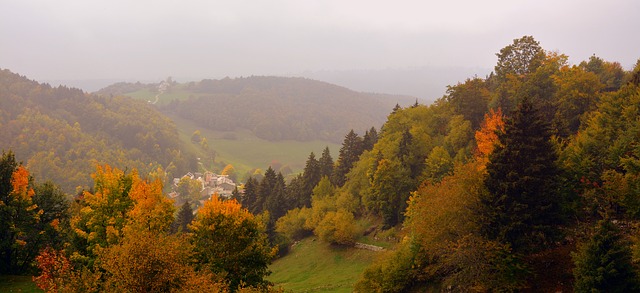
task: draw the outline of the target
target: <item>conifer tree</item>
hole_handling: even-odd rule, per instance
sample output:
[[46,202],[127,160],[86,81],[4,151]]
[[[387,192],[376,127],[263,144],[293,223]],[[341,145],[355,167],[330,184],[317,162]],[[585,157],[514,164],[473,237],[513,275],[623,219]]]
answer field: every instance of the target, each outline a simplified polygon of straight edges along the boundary
[[346,175],[351,169],[354,163],[358,161],[359,157],[363,153],[362,140],[352,129],[345,137],[341,148],[339,152],[339,157],[335,166],[332,180],[335,185],[340,187],[343,186],[346,180]]
[[637,277],[631,262],[632,256],[631,250],[627,243],[623,242],[620,231],[609,219],[605,218],[599,222],[595,232],[588,240],[580,246],[578,252],[572,254],[575,265],[574,271],[575,283],[574,288],[575,292],[637,292],[638,288]]
[[323,150],[321,157],[318,161],[320,166],[320,170],[321,176],[324,176],[331,177],[333,170],[334,164],[333,159],[331,156],[328,146]]
[[483,234],[490,239],[511,244],[516,252],[537,250],[557,236],[557,227],[561,220],[557,179],[559,172],[556,163],[557,156],[550,140],[550,130],[548,122],[543,120],[537,109],[526,99],[506,123],[504,133],[499,134],[499,142],[490,156],[487,168],[488,175],[485,181],[488,193],[480,198],[480,215]]
[[254,177],[250,177],[247,181],[244,186],[244,194],[241,201],[240,201],[242,206],[251,212],[254,213],[257,208],[256,204],[257,200],[258,192],[258,187],[259,183]]
[[378,140],[378,134],[375,128],[376,127],[371,127],[371,129],[366,131],[364,136],[363,137],[363,149],[366,150],[372,150],[375,144]]
[[315,158],[315,153],[311,152],[306,163],[303,173],[303,194],[301,194],[301,201],[306,207],[310,207],[311,203],[311,196],[314,188],[318,183],[322,177],[321,171],[322,172],[320,163]]
[[171,228],[173,233],[177,233],[181,232],[184,233],[188,232],[188,225],[193,221],[194,217],[193,211],[190,204],[188,199],[181,207]]
[[265,210],[266,206],[267,199],[271,196],[275,187],[277,180],[277,176],[274,170],[270,167],[265,171],[265,175],[264,177],[258,186],[257,193],[257,197],[254,208],[256,209],[251,211],[252,213],[257,214],[261,213]]

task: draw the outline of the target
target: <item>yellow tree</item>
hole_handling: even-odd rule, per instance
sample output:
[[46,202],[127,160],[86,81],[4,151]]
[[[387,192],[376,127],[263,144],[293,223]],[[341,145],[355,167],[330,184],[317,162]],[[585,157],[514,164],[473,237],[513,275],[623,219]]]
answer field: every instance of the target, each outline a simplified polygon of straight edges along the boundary
[[229,283],[231,290],[235,290],[242,284],[250,286],[265,286],[270,283],[263,278],[269,274],[268,267],[276,251],[269,246],[263,223],[254,217],[249,211],[245,209],[235,200],[222,201],[216,195],[209,200],[199,209],[196,219],[189,227],[191,231],[190,239],[194,246],[195,255],[199,265],[203,269],[208,269],[214,274],[224,276]]

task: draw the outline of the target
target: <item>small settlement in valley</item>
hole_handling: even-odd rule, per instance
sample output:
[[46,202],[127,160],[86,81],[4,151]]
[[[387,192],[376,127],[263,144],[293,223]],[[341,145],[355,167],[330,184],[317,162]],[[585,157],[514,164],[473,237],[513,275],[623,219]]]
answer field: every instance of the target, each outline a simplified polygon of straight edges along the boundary
[[[237,189],[237,184],[227,175],[220,175],[207,171],[203,173],[196,172],[196,173],[189,172],[179,178],[174,178],[171,186],[172,191],[168,194],[170,198],[174,199],[177,206],[182,205],[187,200],[191,201],[192,205],[196,207],[202,206],[205,200],[207,200],[216,195],[222,198],[228,199],[231,198],[233,191]],[[180,186],[181,182],[186,180],[193,182],[195,181],[199,183],[199,194],[180,194],[181,189]]]

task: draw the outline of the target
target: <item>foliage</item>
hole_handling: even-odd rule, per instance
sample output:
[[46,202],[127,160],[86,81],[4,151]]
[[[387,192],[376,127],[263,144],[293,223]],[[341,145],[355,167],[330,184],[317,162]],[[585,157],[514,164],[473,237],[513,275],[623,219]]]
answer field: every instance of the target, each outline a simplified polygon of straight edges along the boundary
[[171,230],[174,233],[184,233],[188,232],[188,225],[192,222],[195,217],[188,199],[181,207],[177,215],[175,220],[172,225]]
[[268,285],[264,278],[269,272],[267,267],[275,253],[269,246],[264,230],[263,224],[248,211],[244,209],[234,200],[223,201],[214,196],[199,209],[196,219],[189,227],[191,231],[190,236],[191,242],[194,246],[194,251],[198,266],[224,278],[233,291],[241,285],[256,286]]
[[95,165],[108,163],[121,168],[135,168],[146,171],[159,164],[165,166],[169,172],[176,174],[195,168],[195,157],[189,153],[179,151],[180,143],[177,130],[174,124],[145,102],[117,96],[111,97],[84,94],[81,90],[62,87],[52,87],[46,84],[40,84],[5,70],[0,70],[0,148],[13,149],[18,157],[25,158],[25,164],[39,180],[56,182],[66,193],[75,193],[77,187],[88,188],[91,182],[90,175]]
[[135,231],[125,236],[122,242],[108,248],[101,253],[100,260],[100,267],[104,270],[105,290],[115,292],[121,291],[128,292],[182,292],[187,287],[200,290],[207,288],[207,292],[225,292],[226,286],[220,281],[214,282],[215,278],[206,272],[196,272],[191,265],[192,259],[191,247],[186,239],[182,239],[177,236],[168,236],[162,233],[147,231]]
[[248,130],[259,138],[274,141],[290,140],[303,141],[319,140],[337,142],[351,129],[367,129],[381,124],[392,102],[381,96],[359,93],[340,87],[321,82],[300,78],[264,77],[254,77],[216,80],[204,80],[190,84],[184,85],[184,97],[193,96],[191,98],[172,101],[162,109],[167,112],[174,113],[183,118],[195,122],[201,127],[219,131],[231,131]]
[[13,274],[30,273],[33,269],[33,261],[40,250],[47,246],[61,247],[62,243],[61,237],[63,234],[62,223],[66,222],[68,203],[65,196],[61,193],[58,187],[49,182],[42,185],[33,186],[33,180],[28,170],[23,166],[16,164],[14,154],[10,151],[3,154],[0,160],[0,190],[7,193],[0,194],[0,274]]
[[634,292],[638,290],[638,278],[631,261],[631,250],[628,243],[624,241],[618,228],[612,223],[610,219],[606,218],[599,222],[592,236],[580,245],[577,252],[572,254],[575,265],[574,271],[575,283],[574,288],[575,292]]
[[362,144],[362,140],[352,129],[345,137],[341,148],[340,149],[339,156],[336,162],[333,173],[332,182],[337,186],[341,186],[345,184],[347,174],[351,169],[355,162],[357,162],[359,158],[363,151]]
[[505,124],[505,132],[499,135],[499,144],[489,156],[487,168],[488,175],[484,182],[488,192],[481,197],[478,213],[482,224],[481,231],[488,239],[510,244],[516,252],[539,250],[552,242],[558,235],[557,227],[561,222],[558,178],[559,170],[556,164],[557,156],[554,148],[550,141],[550,130],[548,124],[530,102],[525,101]]

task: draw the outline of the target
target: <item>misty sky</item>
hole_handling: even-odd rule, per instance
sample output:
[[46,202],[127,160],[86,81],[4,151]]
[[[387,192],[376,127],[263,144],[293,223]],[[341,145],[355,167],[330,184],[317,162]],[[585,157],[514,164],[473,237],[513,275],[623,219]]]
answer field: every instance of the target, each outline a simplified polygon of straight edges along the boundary
[[523,35],[533,35],[546,50],[556,50],[570,56],[571,63],[578,63],[594,54],[610,61],[618,61],[629,70],[640,56],[640,0],[608,1],[573,0],[513,1],[401,1],[296,0],[172,1],[111,0],[107,1],[76,0],[0,0],[0,67],[39,80],[88,79],[120,79],[153,80],[173,76],[176,80],[261,75],[293,75],[307,71],[381,69],[397,69],[421,67],[459,67],[492,69],[496,62],[495,52]]

